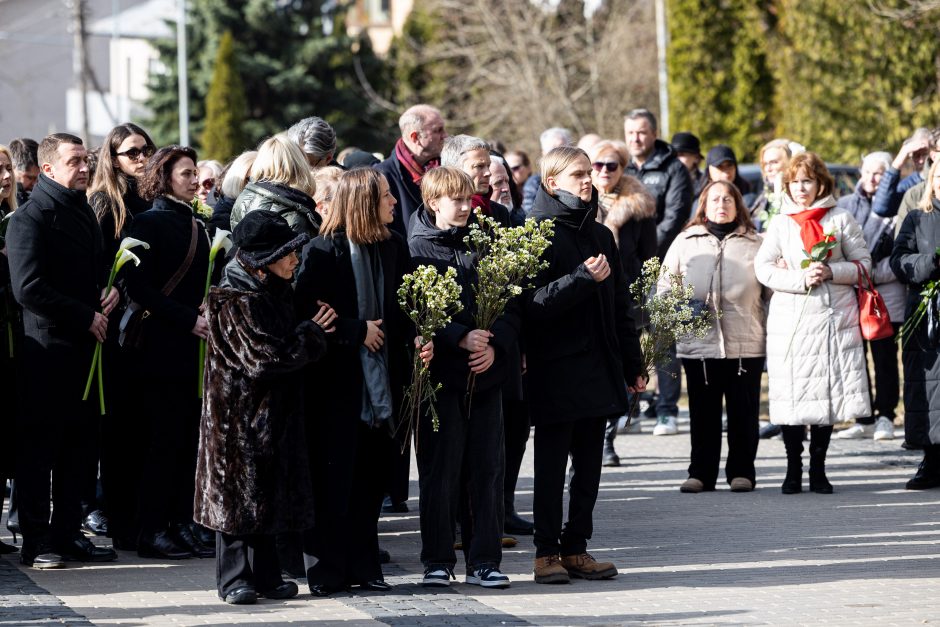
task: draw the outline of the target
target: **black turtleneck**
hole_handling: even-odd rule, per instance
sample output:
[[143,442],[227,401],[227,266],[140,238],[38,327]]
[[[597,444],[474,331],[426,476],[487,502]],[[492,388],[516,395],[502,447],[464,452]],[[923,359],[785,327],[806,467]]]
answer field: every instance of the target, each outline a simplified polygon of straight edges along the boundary
[[721,240],[723,240],[726,236],[735,231],[738,225],[734,221],[726,223],[716,223],[706,218],[705,223],[706,229],[714,236]]

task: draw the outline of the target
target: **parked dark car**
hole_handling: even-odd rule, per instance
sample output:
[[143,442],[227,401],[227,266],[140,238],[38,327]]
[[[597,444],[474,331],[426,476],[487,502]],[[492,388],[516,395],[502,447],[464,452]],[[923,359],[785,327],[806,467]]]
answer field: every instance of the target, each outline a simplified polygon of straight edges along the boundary
[[[826,165],[836,182],[835,198],[853,193],[860,176],[859,167],[827,163]],[[741,176],[746,179],[755,193],[759,194],[763,188],[763,184],[759,164],[748,163],[739,165],[738,170]]]

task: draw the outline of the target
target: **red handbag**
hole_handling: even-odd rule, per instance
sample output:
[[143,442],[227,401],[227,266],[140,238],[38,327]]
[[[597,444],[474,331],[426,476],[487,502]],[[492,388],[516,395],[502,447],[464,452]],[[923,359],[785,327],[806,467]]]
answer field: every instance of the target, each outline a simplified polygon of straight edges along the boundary
[[861,334],[865,340],[878,340],[891,337],[894,332],[886,306],[882,296],[876,291],[868,273],[859,261],[853,261],[858,271],[857,291],[859,308],[859,318]]

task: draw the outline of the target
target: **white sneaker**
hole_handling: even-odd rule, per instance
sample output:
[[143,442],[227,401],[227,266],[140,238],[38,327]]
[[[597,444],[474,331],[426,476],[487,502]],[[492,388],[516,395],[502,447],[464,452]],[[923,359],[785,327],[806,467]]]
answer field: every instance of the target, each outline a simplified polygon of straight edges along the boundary
[[661,416],[657,418],[657,423],[653,431],[653,436],[674,435],[678,433],[677,418],[674,416]]
[[467,574],[465,580],[467,584],[478,585],[487,588],[493,588],[504,589],[510,587],[510,581],[507,575],[503,575],[497,568],[483,567],[475,570]]
[[444,567],[430,567],[425,569],[424,577],[422,581],[422,586],[427,587],[446,587],[450,585],[451,578],[456,578],[452,570]]
[[895,438],[893,422],[888,418],[884,416],[880,416],[874,426],[874,431],[873,438],[875,441],[886,440],[892,440]]
[[837,432],[833,437],[837,439],[860,439],[872,437],[875,432],[875,425],[864,425],[855,423],[856,424],[844,430]]

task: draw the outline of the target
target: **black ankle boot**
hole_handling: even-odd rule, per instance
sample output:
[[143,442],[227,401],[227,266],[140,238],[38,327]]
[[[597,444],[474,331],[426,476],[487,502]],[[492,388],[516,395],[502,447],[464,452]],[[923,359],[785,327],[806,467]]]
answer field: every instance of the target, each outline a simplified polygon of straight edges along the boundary
[[782,494],[795,494],[802,492],[802,464],[803,440],[806,429],[802,426],[788,426],[782,426],[782,431],[787,457],[787,473],[781,488]]
[[809,450],[810,456],[809,480],[810,490],[819,494],[833,494],[833,487],[826,477],[825,468],[825,462],[833,428],[829,426],[812,426]]
[[617,427],[619,418],[609,419],[605,432],[605,440],[603,458],[603,466],[608,467],[620,467],[620,459],[614,448],[614,440],[616,436]]
[[909,490],[919,490],[940,487],[940,446],[936,445],[930,445],[924,448],[924,457],[913,478],[906,482],[905,488]]

